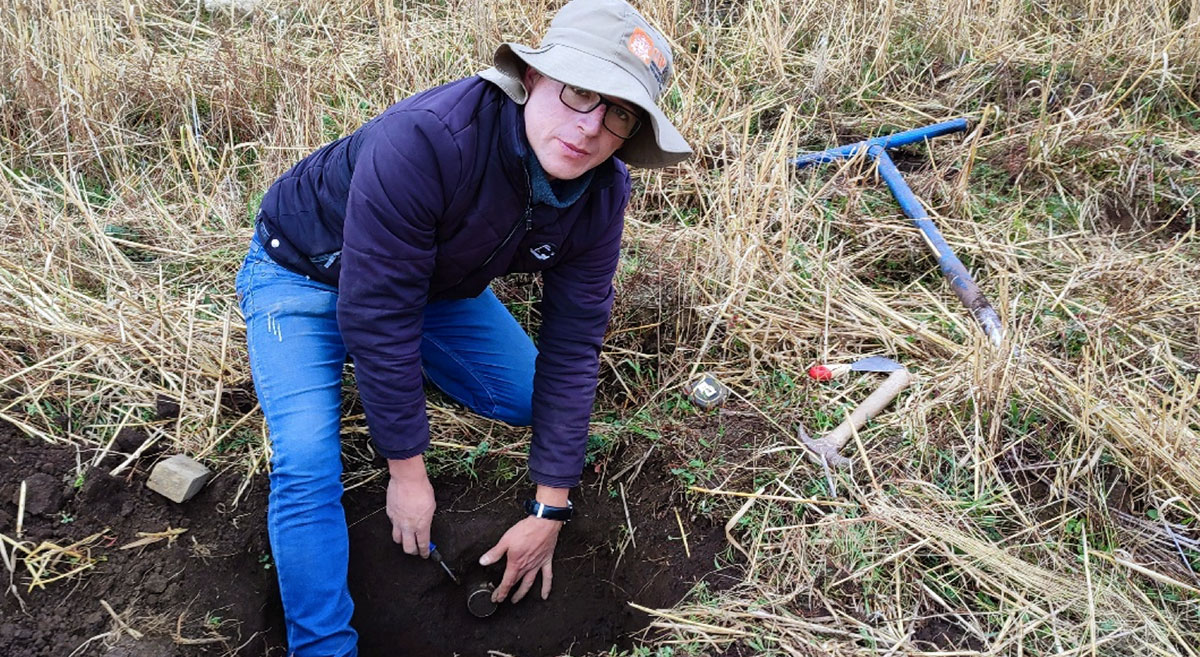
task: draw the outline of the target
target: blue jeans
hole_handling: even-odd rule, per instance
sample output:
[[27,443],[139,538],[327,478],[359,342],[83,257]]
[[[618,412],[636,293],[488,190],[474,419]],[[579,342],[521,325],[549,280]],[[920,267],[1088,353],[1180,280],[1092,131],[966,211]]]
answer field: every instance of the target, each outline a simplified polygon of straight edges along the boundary
[[[289,654],[299,657],[357,655],[357,633],[349,625],[353,609],[346,580],[349,555],[348,532],[342,503],[340,432],[342,377],[346,351],[336,323],[337,289],[287,270],[269,258],[256,235],[237,277],[236,287],[245,322],[250,364],[256,392],[267,421],[272,448],[268,517],[268,531],[282,598]],[[489,289],[477,298],[431,303],[426,307],[421,351],[424,375],[451,397],[484,416],[517,425],[530,425],[532,388],[536,350],[531,339]]]

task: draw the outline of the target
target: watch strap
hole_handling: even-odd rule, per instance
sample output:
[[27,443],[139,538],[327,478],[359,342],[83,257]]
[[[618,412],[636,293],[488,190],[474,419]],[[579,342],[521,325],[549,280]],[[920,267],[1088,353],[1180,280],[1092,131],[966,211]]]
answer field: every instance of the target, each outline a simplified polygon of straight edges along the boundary
[[547,505],[539,502],[534,499],[527,499],[524,505],[525,511],[531,516],[541,518],[566,522],[570,520],[573,513],[573,505],[569,500],[566,507],[559,507]]

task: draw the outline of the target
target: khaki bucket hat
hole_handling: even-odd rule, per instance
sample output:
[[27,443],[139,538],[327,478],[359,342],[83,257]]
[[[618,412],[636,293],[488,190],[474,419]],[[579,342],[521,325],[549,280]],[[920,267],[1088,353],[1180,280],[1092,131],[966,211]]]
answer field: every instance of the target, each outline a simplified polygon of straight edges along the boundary
[[499,86],[515,103],[524,104],[529,94],[522,81],[523,63],[556,80],[630,102],[643,110],[648,118],[639,131],[616,152],[617,157],[634,166],[649,168],[665,167],[686,159],[692,152],[686,141],[656,104],[668,85],[673,69],[672,53],[666,39],[624,0],[571,0],[557,12],[540,46],[536,49],[515,43],[504,43],[495,51],[493,67],[480,73],[481,77]]

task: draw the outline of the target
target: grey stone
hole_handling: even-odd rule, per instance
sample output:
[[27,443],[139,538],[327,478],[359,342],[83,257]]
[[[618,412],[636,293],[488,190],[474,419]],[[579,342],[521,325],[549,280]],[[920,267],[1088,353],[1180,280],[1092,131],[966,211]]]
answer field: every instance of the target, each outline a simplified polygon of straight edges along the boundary
[[157,463],[152,470],[146,485],[152,490],[177,503],[186,501],[198,493],[211,476],[211,471],[200,463],[182,454],[176,454]]

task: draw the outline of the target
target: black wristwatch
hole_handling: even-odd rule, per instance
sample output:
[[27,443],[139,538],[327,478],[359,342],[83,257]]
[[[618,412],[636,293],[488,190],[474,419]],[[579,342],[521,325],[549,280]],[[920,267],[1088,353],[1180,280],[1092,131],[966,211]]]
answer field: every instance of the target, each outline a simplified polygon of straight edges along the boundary
[[557,507],[543,504],[533,499],[527,499],[524,504],[525,511],[531,516],[565,522],[570,520],[573,513],[573,506],[569,500],[566,507]]

